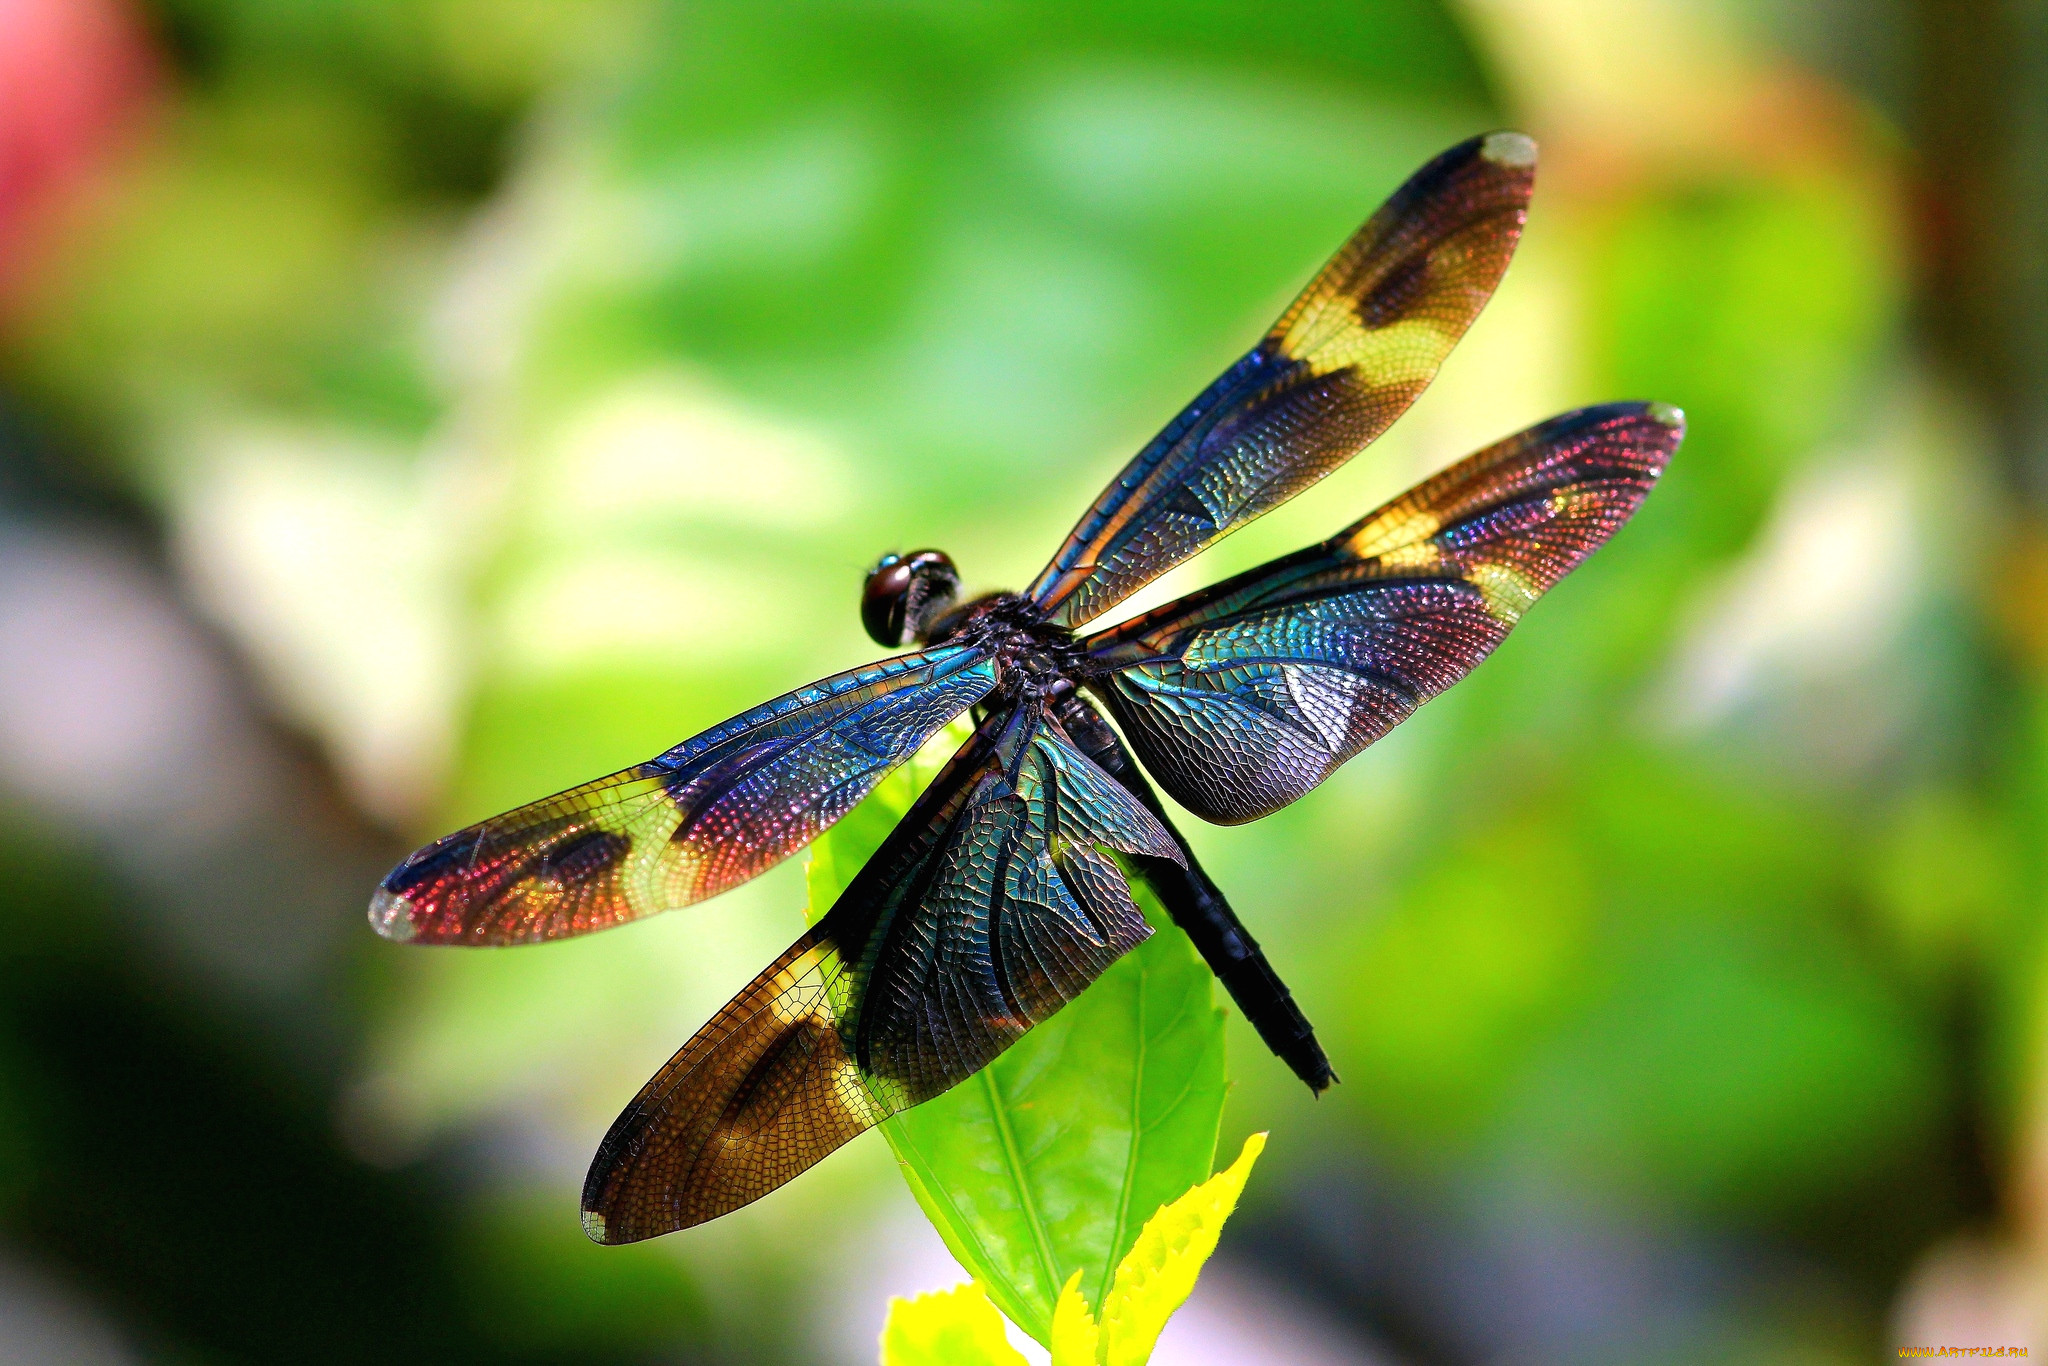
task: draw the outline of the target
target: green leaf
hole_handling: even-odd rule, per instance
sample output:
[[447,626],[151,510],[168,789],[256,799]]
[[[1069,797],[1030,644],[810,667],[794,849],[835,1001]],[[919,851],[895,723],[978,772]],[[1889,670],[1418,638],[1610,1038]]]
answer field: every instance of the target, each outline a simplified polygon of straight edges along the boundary
[[[1212,974],[1141,886],[1136,899],[1159,932],[1110,968],[1098,982],[971,1079],[881,1125],[914,1194],[957,1259],[973,1273],[999,1308],[1038,1342],[1049,1342],[1056,1301],[1070,1270],[1080,1269],[1082,1293],[1098,1301],[1149,1212],[1209,1176],[1225,1092],[1222,1012],[1214,1003]],[[829,905],[937,767],[923,754],[815,843],[808,872],[813,918]]]
[[919,1295],[912,1299],[892,1298],[880,1341],[880,1366],[1027,1366],[1024,1358],[1009,1344],[1002,1319],[978,1284],[970,1282],[949,1290]]
[[1140,1366],[1147,1361],[1165,1324],[1192,1292],[1201,1268],[1216,1247],[1223,1225],[1234,1209],[1252,1167],[1265,1146],[1265,1133],[1248,1136],[1235,1163],[1164,1207],[1148,1220],[1135,1246],[1117,1269],[1114,1284],[1103,1306],[1098,1352],[1102,1366]]

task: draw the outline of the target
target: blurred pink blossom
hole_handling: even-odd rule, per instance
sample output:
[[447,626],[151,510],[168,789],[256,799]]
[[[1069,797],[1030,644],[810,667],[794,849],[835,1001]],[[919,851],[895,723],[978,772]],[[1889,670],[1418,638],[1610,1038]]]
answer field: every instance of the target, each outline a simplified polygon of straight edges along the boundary
[[127,136],[134,131],[160,83],[161,63],[146,27],[126,0],[0,0],[0,308],[21,290],[64,213],[110,164]]

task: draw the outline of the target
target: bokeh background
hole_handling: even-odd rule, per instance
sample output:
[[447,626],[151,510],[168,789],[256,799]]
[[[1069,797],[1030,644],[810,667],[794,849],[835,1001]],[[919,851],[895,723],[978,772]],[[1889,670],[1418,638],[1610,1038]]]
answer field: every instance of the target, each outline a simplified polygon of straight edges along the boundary
[[882,549],[945,546],[981,588],[1023,583],[1127,453],[1246,345],[1354,224],[1427,155],[1487,127],[1524,127],[1544,146],[1536,209],[1509,280],[1427,397],[1366,459],[1178,573],[1173,592],[1321,536],[1466,450],[1574,404],[1631,397],[1681,404],[1692,435],[1645,510],[1471,679],[1284,814],[1192,837],[1316,1020],[1345,1083],[1317,1105],[1235,1025],[1225,1147],[1256,1127],[1274,1135],[1244,1206],[1161,1363],[1851,1363],[1914,1345],[2048,1345],[2048,15],[2003,0],[1121,0],[1118,4],[582,0],[3,0],[0,43],[0,1359],[32,1363],[871,1362],[886,1297],[958,1278],[871,1135],[776,1196],[701,1231],[623,1250],[584,1242],[575,1200],[594,1143],[625,1098],[799,926],[796,866],[695,911],[548,949],[427,953],[377,942],[362,915],[374,879],[423,837],[649,755],[755,701],[871,656],[854,614],[861,569]]

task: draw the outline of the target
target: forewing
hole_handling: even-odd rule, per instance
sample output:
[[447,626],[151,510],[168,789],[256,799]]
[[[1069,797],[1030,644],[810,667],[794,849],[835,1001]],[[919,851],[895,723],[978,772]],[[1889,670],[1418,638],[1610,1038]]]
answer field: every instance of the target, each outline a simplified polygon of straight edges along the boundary
[[1155,577],[1321,479],[1379,436],[1423,391],[1498,284],[1518,241],[1534,179],[1535,146],[1519,133],[1493,133],[1456,146],[1423,167],[1345,244],[1254,349],[1221,376],[1130,462],[1076,527],[1028,592],[1061,625],[1083,624]]
[[1078,993],[1149,932],[1111,852],[1180,856],[1156,818],[1083,755],[1051,721],[1012,712],[990,719],[920,799],[825,917],[702,1029],[648,1085],[612,1126],[593,1163],[584,1192],[586,1230],[600,1242],[629,1242],[700,1223],[764,1196],[885,1116],[935,1096],[971,1074]]
[[1330,540],[1130,621],[1087,642],[1098,665],[1109,672],[1095,684],[1148,770],[1183,805],[1212,822],[1237,823],[1264,816],[1297,798],[1483,660],[1536,599],[1596,549],[1639,507],[1683,436],[1682,417],[1664,405],[1616,404],[1567,413],[1479,452],[1405,494]]
[[425,943],[495,945],[550,940],[597,930],[708,898],[757,875],[808,843],[867,794],[882,777],[994,686],[993,664],[977,649],[941,648],[898,657],[820,681],[730,720],[645,763],[458,831],[415,852],[384,879],[370,905],[371,922],[387,937]]

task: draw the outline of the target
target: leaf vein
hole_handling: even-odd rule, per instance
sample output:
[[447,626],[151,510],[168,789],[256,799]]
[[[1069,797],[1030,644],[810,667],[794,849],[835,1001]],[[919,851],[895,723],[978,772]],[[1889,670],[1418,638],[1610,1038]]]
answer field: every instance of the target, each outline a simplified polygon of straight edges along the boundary
[[1049,1238],[1033,1193],[1026,1180],[1023,1156],[1017,1145],[1007,1106],[997,1086],[994,1068],[984,1067],[978,1075],[984,1080],[1008,1169],[1021,1206],[1027,1217],[1040,1263],[1052,1296],[1056,1296],[1060,1280]]

